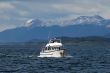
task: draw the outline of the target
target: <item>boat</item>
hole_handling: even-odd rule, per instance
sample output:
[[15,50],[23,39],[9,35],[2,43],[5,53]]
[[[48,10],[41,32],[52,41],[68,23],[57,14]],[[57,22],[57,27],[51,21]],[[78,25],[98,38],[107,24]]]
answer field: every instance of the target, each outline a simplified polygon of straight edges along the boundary
[[63,44],[62,44],[60,39],[53,39],[49,40],[49,41],[43,49],[42,47],[42,49],[39,56],[37,57],[64,57],[65,55],[65,49],[63,48]]

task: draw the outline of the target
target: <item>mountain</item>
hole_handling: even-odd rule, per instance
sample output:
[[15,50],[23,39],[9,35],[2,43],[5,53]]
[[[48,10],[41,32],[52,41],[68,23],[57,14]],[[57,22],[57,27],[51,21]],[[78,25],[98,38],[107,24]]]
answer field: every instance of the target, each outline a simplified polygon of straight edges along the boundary
[[105,33],[104,37],[109,38],[110,38],[110,32],[106,34]]
[[110,44],[110,38],[108,38],[97,36],[92,36],[84,37],[80,37],[74,38],[76,37],[72,38],[74,37],[66,37],[62,36],[64,37],[56,37],[57,39],[61,39],[64,44],[67,45],[82,45],[80,44],[87,45],[91,45],[96,44],[98,47],[98,43],[100,45],[105,45]]
[[45,21],[38,19],[31,19],[27,21],[24,27],[21,27],[13,29],[6,30],[2,32],[0,32],[0,42],[24,42],[35,39],[48,39],[49,36],[50,38],[55,37],[65,36],[72,37],[77,37],[92,36],[102,36],[110,32],[109,25],[110,27],[110,21],[109,19],[105,19],[100,16],[96,15],[94,16],[81,16],[75,19],[69,20],[68,21],[66,20],[62,22],[58,21],[59,22],[55,21]]
[[78,42],[91,41],[97,41],[97,42],[101,41],[110,42],[110,38],[108,38],[97,36],[93,36],[81,37],[67,37],[64,36],[60,37],[56,37],[57,39],[61,39],[63,43],[64,42]]
[[43,23],[44,22],[39,19],[31,19],[27,21],[25,26],[29,27],[33,27],[42,26]]
[[73,21],[74,24],[95,24],[98,25],[96,24],[101,25],[102,23],[102,21],[106,20],[100,16],[96,15],[94,16],[81,16],[74,20]]

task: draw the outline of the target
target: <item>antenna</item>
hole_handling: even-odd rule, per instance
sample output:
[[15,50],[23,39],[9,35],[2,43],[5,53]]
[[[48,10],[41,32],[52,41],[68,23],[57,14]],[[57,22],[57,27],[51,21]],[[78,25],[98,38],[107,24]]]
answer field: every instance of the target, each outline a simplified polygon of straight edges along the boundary
[[50,31],[48,34],[48,40],[50,40]]

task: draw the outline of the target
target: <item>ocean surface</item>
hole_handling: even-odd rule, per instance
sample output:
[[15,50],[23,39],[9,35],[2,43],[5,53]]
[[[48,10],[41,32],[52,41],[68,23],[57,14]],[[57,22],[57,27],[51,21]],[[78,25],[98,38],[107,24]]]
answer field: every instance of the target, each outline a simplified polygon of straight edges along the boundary
[[110,73],[110,46],[108,45],[96,45],[92,46],[88,45],[84,45],[80,46],[75,45],[73,46],[65,46],[68,52],[72,57],[58,58],[38,58],[37,56],[39,55],[40,49],[41,48],[7,48],[0,48],[0,73]]

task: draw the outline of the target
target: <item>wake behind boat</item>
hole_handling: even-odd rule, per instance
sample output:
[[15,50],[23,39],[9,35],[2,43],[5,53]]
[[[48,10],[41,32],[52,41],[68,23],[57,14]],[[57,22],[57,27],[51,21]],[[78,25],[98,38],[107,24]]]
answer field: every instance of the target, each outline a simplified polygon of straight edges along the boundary
[[52,39],[48,42],[50,43],[47,43],[45,47],[41,50],[40,55],[37,57],[64,57],[65,55],[65,50],[63,48],[63,44],[62,44],[60,39]]

